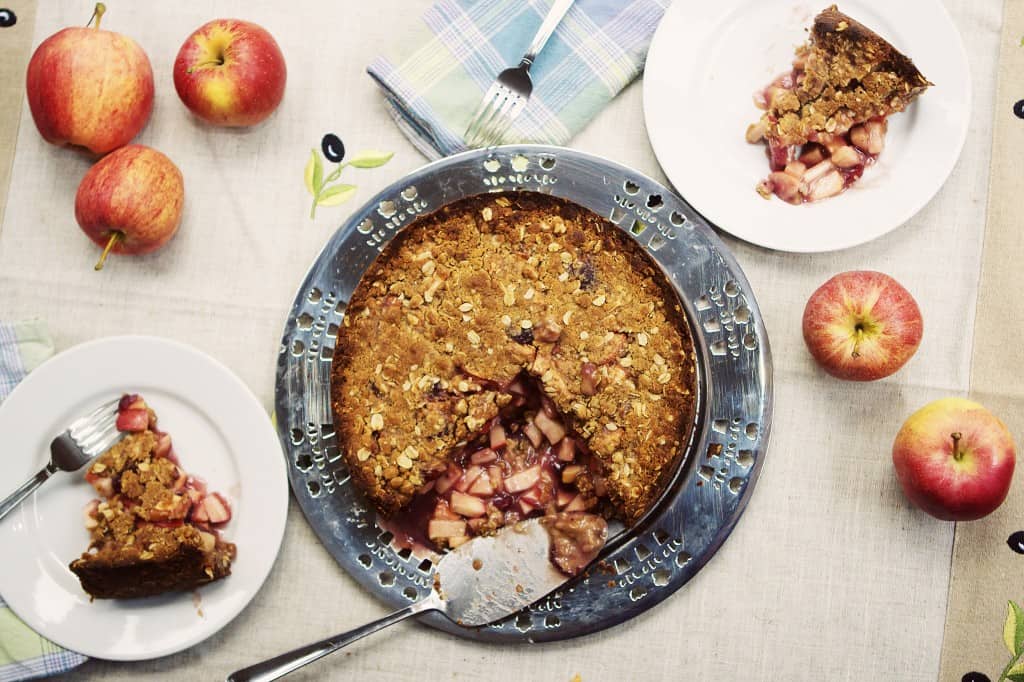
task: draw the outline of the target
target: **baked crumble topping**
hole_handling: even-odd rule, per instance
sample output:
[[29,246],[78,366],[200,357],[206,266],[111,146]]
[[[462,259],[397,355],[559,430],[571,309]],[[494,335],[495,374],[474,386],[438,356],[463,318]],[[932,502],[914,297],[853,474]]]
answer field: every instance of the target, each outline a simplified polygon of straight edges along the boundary
[[579,206],[546,195],[518,192],[481,196],[459,201],[421,218],[397,235],[364,275],[352,297],[337,339],[332,371],[332,403],[339,442],[355,482],[385,516],[394,516],[415,500],[433,506],[434,529],[429,538],[436,545],[455,546],[471,535],[489,533],[513,519],[552,510],[584,511],[601,505],[601,512],[636,521],[653,503],[686,445],[694,417],[695,363],[686,319],[664,277],[637,244],[605,220]]

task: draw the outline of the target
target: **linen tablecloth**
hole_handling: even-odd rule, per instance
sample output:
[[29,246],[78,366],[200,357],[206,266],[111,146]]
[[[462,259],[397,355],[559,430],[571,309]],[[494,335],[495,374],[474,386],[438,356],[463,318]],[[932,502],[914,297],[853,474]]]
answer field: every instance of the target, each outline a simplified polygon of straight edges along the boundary
[[[970,141],[942,193],[907,225],[871,243],[836,254],[802,255],[771,252],[725,237],[751,281],[771,337],[775,366],[776,405],[772,444],[753,499],[732,537],[698,576],[663,604],[620,627],[581,639],[541,646],[483,646],[410,624],[365,640],[297,675],[294,679],[520,679],[524,680],[723,679],[935,680],[940,673],[955,528],[913,509],[899,491],[889,457],[892,437],[904,417],[930,399],[969,391],[983,248],[1002,1],[945,0],[970,54],[974,90]],[[428,0],[329,3],[232,0],[215,4],[109,3],[103,27],[131,34],[150,54],[157,84],[155,114],[138,141],[166,151],[184,172],[187,195],[183,228],[166,249],[149,257],[112,259],[101,273],[91,271],[96,252],[73,224],[73,194],[90,161],[42,142],[23,106],[0,241],[0,318],[45,317],[60,349],[103,335],[140,332],[179,339],[203,349],[232,368],[270,409],[276,356],[288,306],[306,268],[355,203],[318,209],[312,222],[302,175],[310,151],[328,131],[340,136],[348,149],[373,148],[396,152],[388,165],[345,176],[359,188],[355,204],[423,162],[422,158],[389,120],[382,97],[363,69],[381,46],[411,38]],[[185,652],[158,660],[130,664],[89,661],[65,679],[216,679],[259,658],[378,617],[386,610],[335,565],[292,503],[285,541],[274,572],[247,610],[217,635]],[[816,368],[803,346],[799,323],[806,297],[833,273],[854,268],[882,269],[914,292],[925,316],[926,334],[918,354],[899,374],[871,385],[840,383]],[[276,36],[288,60],[289,82],[283,105],[271,120],[249,131],[225,131],[198,123],[181,106],[171,84],[171,64],[183,38],[214,15],[237,16],[263,25]],[[640,84],[632,85],[571,143],[663,179],[643,129]],[[1003,611],[998,610],[987,632],[980,628],[955,646],[989,652],[977,664],[994,679],[1009,656],[1001,651]],[[67,1],[39,6],[32,45],[63,26],[85,23],[92,4]],[[1020,402],[1009,401],[1000,414],[1020,439],[1024,431]],[[960,679],[968,662],[948,656],[943,679]]]

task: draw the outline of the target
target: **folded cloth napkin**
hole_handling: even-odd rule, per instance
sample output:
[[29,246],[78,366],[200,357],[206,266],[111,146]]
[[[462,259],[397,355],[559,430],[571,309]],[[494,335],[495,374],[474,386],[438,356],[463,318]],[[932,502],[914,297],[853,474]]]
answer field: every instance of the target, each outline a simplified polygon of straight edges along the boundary
[[[519,62],[553,0],[441,0],[429,8],[411,35],[395,46],[393,56],[378,56],[367,69],[383,90],[392,117],[417,148],[431,159],[465,150],[462,135],[482,97],[500,71]],[[505,142],[529,142],[563,145],[642,71],[650,40],[670,0],[576,0],[530,69],[535,89],[528,104],[505,137]]]
[[[18,680],[26,680],[65,672],[88,660],[85,656],[62,648],[45,639],[30,629],[8,609],[0,596],[0,682],[12,682]],[[44,324],[36,321],[15,323],[0,322],[0,401],[6,398],[21,379],[30,371],[53,354],[54,347]]]

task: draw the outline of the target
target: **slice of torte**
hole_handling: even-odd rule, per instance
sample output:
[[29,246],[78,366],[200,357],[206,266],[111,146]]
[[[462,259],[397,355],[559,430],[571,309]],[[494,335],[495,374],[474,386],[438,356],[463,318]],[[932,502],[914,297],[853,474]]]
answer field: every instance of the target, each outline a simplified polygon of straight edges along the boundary
[[84,513],[91,540],[88,551],[69,565],[78,577],[84,590],[94,598],[129,598],[146,597],[172,591],[189,590],[229,575],[236,547],[220,538],[220,530],[231,518],[231,507],[221,494],[208,492],[204,482],[183,470],[173,450],[170,436],[158,429],[156,415],[139,395],[125,395],[120,402],[117,425],[120,430],[129,432],[124,439],[99,456],[87,469],[86,478],[101,497],[89,503]]

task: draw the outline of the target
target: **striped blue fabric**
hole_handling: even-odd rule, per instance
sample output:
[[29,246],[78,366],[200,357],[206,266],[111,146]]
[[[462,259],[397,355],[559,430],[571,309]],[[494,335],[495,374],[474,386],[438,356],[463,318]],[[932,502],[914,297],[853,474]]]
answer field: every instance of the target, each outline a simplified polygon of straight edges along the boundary
[[[383,91],[390,113],[401,129],[424,154],[432,158],[465,150],[462,134],[481,98],[502,69],[518,63],[553,0],[440,0],[425,11],[413,39],[395,47],[392,54],[377,57],[367,69]],[[505,142],[533,142],[563,145],[642,71],[649,42],[670,0],[576,0],[531,68],[535,88],[531,100],[506,137]]]
[[[32,658],[14,661],[8,664],[0,665],[0,682],[18,682],[61,674],[73,669],[88,659],[84,655],[64,649],[41,637],[39,637],[42,654]],[[6,608],[6,603],[0,598],[0,608]],[[3,647],[0,640],[0,651]]]
[[14,325],[0,322],[0,401],[5,399],[26,374],[19,350],[17,333]]
[[[50,676],[65,672],[88,660],[84,655],[64,649],[35,633],[20,621],[7,607],[6,603],[0,596],[0,682],[13,682]],[[29,362],[35,363],[52,353],[52,344],[43,324],[36,322],[13,324],[0,322],[0,401],[6,398],[32,367]]]

